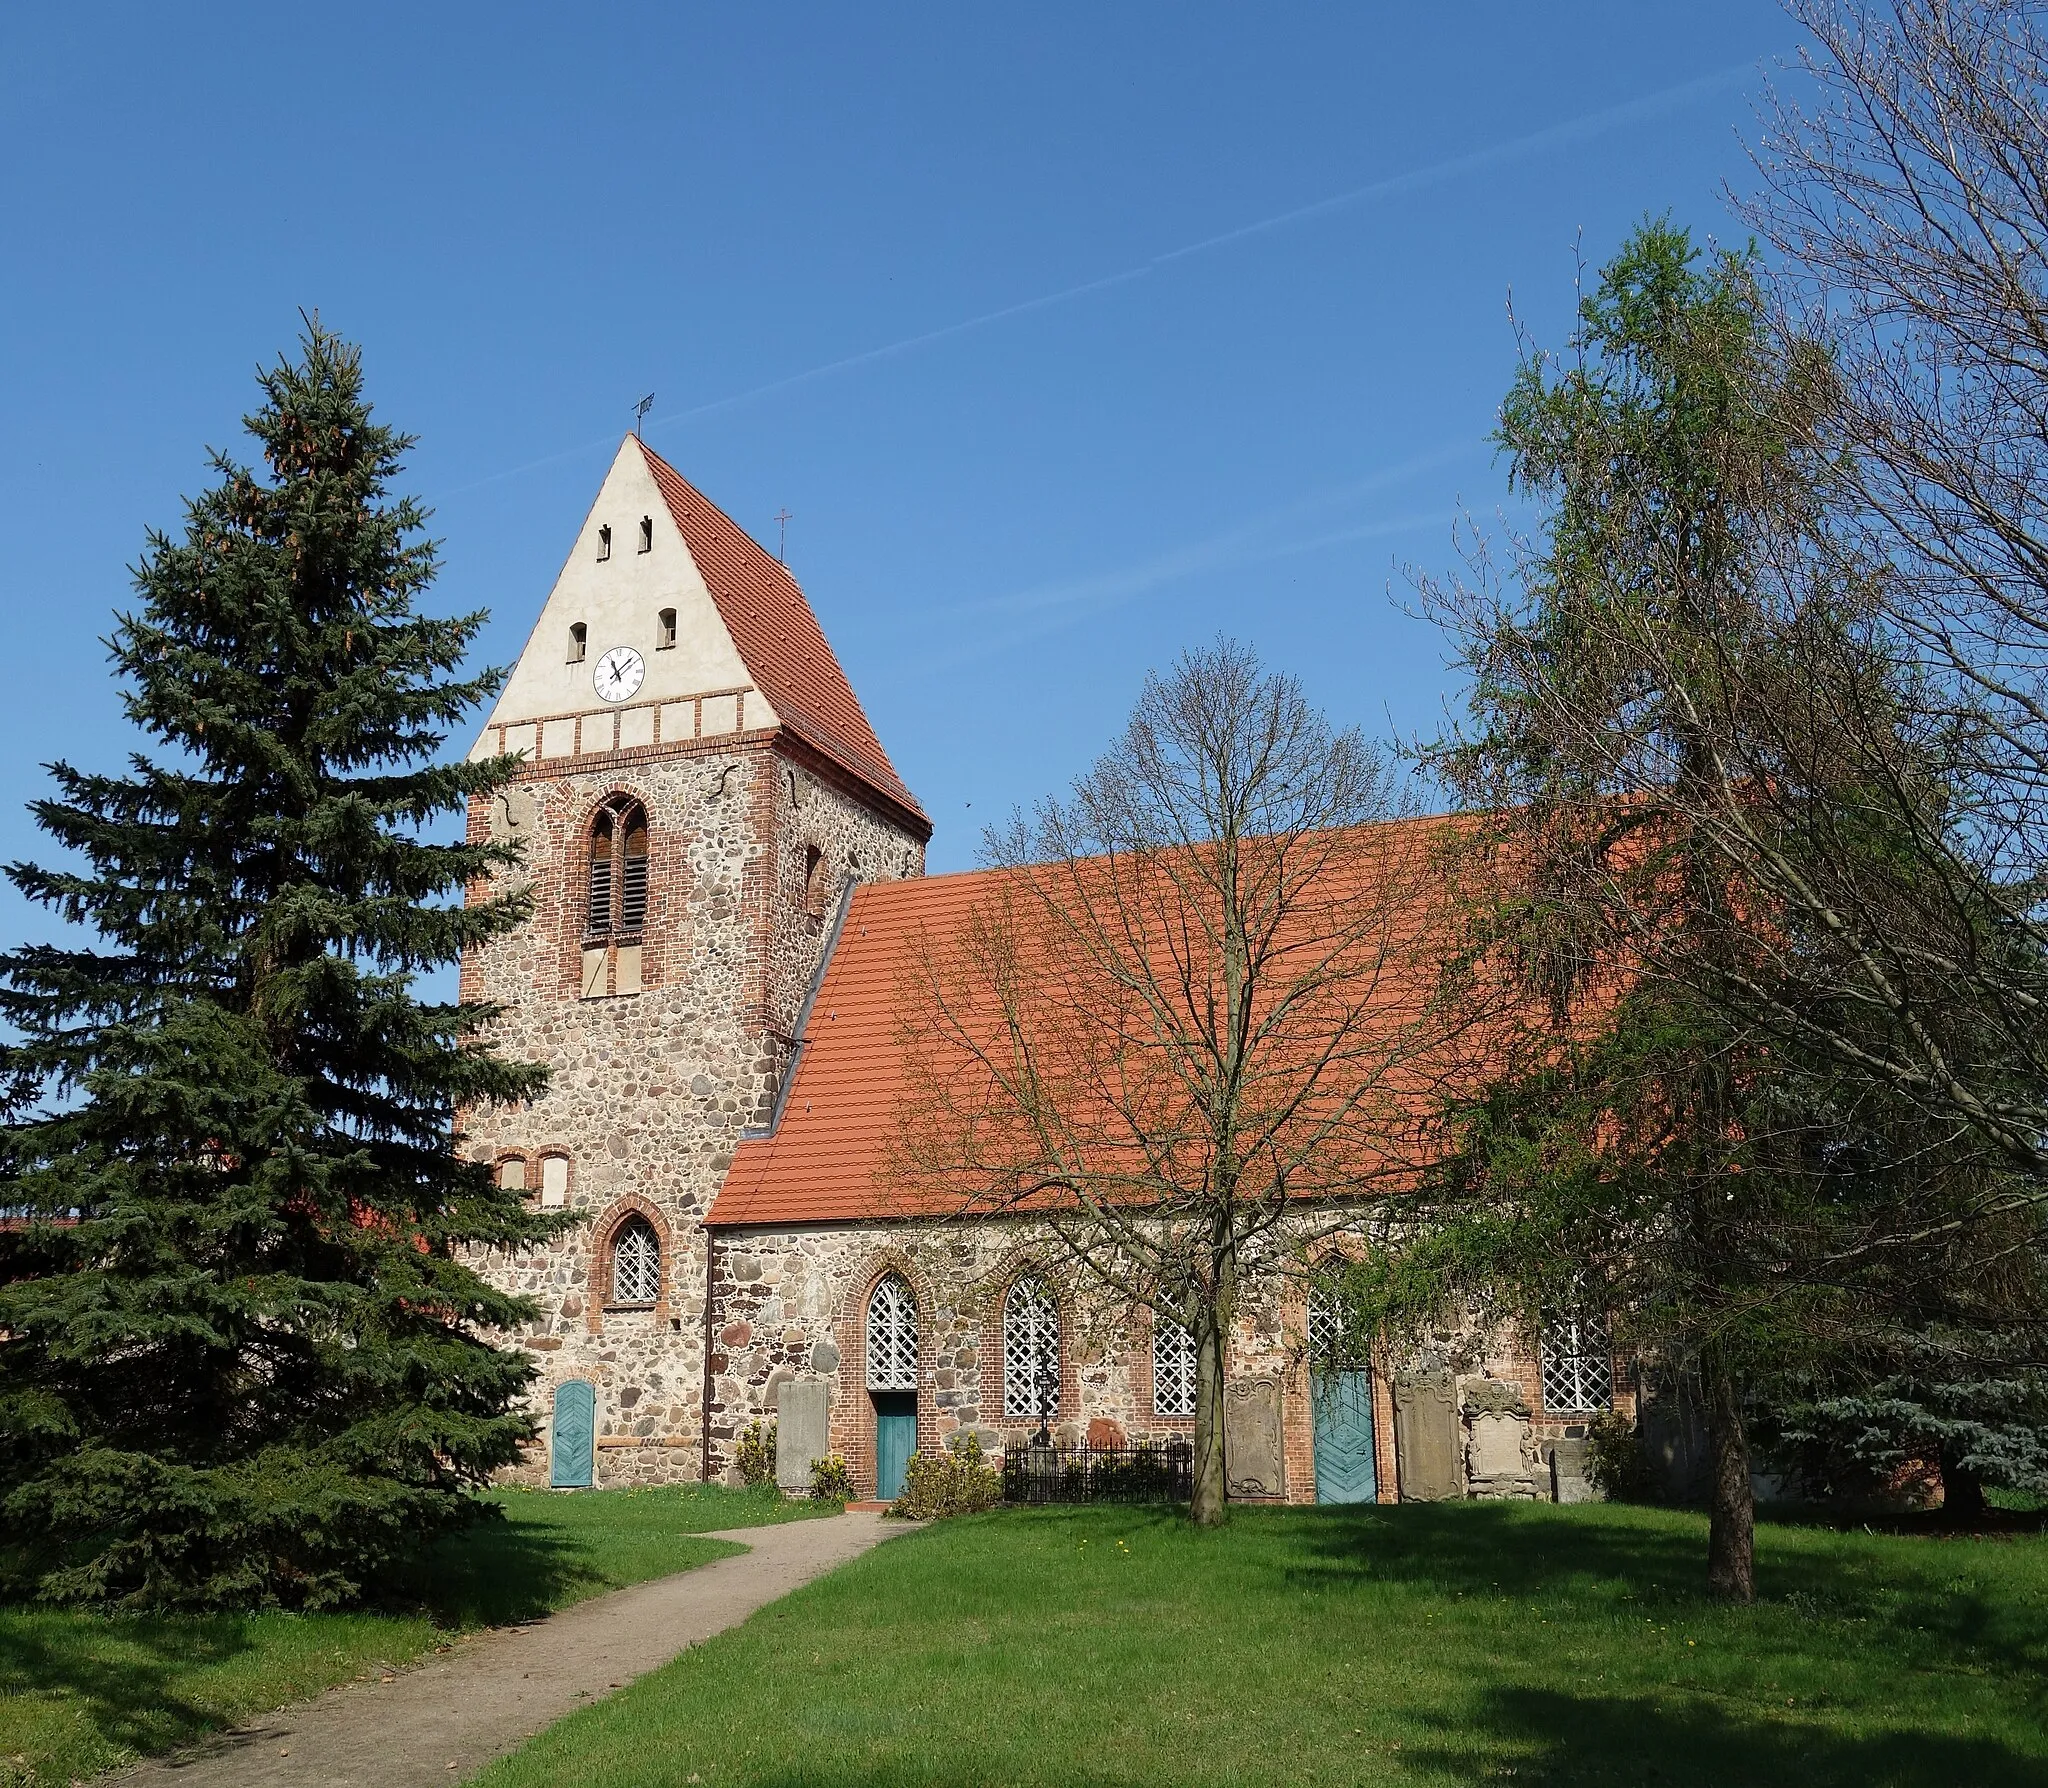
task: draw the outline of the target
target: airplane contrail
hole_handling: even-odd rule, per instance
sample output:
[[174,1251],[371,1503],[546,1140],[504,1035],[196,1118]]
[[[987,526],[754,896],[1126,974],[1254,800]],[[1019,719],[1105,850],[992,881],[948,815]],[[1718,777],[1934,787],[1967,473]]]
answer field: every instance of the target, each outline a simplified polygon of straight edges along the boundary
[[[795,372],[725,397],[709,400],[647,423],[643,432],[653,432],[746,404],[807,383],[890,358],[1021,315],[1054,307],[1147,277],[1162,267],[1376,199],[1409,193],[1666,114],[1726,88],[1755,71],[1756,63],[1743,63],[1422,167],[1396,174],[1160,252],[1128,268],[998,308]],[[616,432],[453,488],[443,495],[458,495],[615,444]]]

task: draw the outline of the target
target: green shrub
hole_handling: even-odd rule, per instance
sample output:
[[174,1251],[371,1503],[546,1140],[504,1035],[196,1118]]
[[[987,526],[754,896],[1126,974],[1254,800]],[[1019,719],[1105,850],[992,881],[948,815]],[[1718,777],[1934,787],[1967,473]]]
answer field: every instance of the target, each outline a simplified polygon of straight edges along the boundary
[[1594,1487],[1609,1500],[1646,1500],[1648,1490],[1646,1468],[1639,1435],[1632,1419],[1612,1410],[1595,1417],[1588,1426],[1587,1474]]
[[811,1461],[811,1494],[817,1499],[844,1502],[852,1501],[854,1489],[849,1468],[843,1458],[836,1453]]
[[734,1461],[743,1483],[750,1488],[767,1488],[776,1482],[776,1428],[774,1424],[764,1425],[758,1420],[751,1424],[739,1441]]
[[907,1463],[904,1490],[888,1512],[891,1516],[907,1519],[932,1519],[981,1511],[998,1505],[1002,1494],[1002,1471],[985,1463],[978,1436],[970,1432],[953,1435],[946,1454],[915,1452]]

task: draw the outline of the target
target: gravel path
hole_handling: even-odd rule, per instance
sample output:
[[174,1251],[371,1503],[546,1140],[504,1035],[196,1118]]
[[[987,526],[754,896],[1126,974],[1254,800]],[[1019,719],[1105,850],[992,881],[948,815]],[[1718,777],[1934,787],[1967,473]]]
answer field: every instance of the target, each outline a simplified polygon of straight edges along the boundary
[[600,1698],[905,1528],[866,1511],[706,1535],[747,1546],[748,1552],[586,1601],[535,1624],[480,1633],[395,1675],[341,1687],[172,1759],[145,1763],[117,1780],[165,1788],[404,1788],[459,1783],[561,1717]]

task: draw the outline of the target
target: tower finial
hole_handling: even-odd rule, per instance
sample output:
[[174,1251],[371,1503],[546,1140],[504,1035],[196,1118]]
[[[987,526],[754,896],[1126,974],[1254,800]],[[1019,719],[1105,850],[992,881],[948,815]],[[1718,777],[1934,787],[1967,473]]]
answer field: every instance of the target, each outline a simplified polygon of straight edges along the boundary
[[636,439],[640,438],[642,423],[653,403],[655,394],[651,392],[638,401],[634,407],[636,419],[634,432]]

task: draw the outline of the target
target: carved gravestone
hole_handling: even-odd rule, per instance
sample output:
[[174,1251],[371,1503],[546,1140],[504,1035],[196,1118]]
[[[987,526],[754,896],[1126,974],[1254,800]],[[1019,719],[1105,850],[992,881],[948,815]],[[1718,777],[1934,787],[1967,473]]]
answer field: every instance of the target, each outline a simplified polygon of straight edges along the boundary
[[1453,1376],[1447,1367],[1429,1367],[1395,1374],[1394,1395],[1397,1471],[1400,1495],[1403,1501],[1428,1501],[1462,1498],[1464,1487]]
[[1229,1381],[1224,1388],[1226,1494],[1234,1498],[1266,1498],[1284,1495],[1283,1447],[1281,1417],[1281,1387],[1277,1378],[1264,1377]]
[[776,1482],[783,1490],[807,1490],[811,1484],[811,1463],[830,1454],[829,1433],[830,1386],[824,1379],[793,1379],[781,1384],[776,1431]]
[[1469,1493],[1476,1498],[1534,1499],[1549,1496],[1548,1478],[1538,1478],[1536,1453],[1531,1438],[1530,1412],[1518,1386],[1510,1382],[1486,1378],[1469,1378],[1460,1385],[1467,1436],[1465,1451]]

